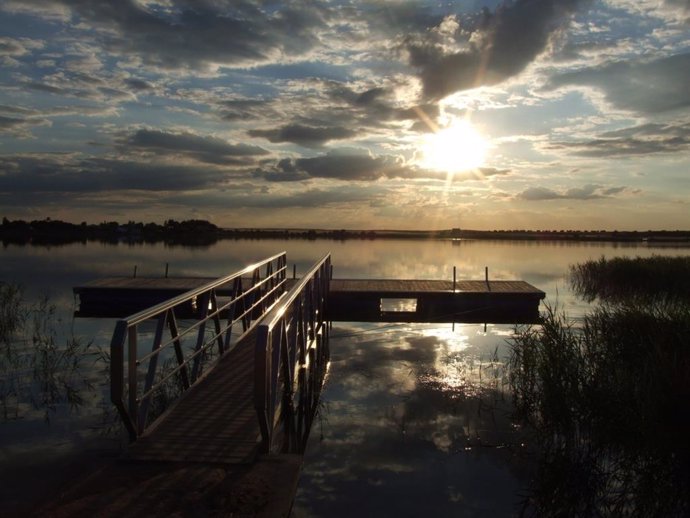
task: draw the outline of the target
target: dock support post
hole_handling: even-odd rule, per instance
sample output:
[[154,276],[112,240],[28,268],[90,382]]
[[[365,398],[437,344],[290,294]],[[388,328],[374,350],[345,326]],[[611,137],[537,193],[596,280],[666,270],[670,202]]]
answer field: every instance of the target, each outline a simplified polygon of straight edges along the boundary
[[137,274],[137,265],[134,266],[133,274],[133,278],[136,278]]
[[168,278],[169,263],[166,263],[165,274],[165,278]]
[[454,266],[453,269],[453,292],[457,291],[456,290],[456,266]]
[[293,279],[296,279],[296,263],[293,263]]

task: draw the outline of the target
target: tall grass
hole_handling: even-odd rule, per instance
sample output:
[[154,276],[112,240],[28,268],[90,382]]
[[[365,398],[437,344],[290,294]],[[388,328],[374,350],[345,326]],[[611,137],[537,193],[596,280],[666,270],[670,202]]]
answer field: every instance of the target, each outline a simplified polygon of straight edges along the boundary
[[73,335],[60,336],[60,320],[56,314],[56,308],[46,297],[35,303],[26,303],[20,286],[0,282],[0,408],[3,420],[27,418],[27,411],[32,408],[42,412],[47,423],[60,406],[67,405],[71,411],[77,410],[85,404],[85,393],[91,393],[94,388],[84,368],[85,358],[95,355],[90,349],[92,342],[87,342]]
[[[690,383],[690,305],[685,298],[673,295],[675,288],[622,297],[627,288],[614,287],[610,277],[600,283],[606,287],[608,302],[596,305],[577,326],[561,311],[548,306],[541,325],[518,329],[511,343],[510,380],[517,418],[529,426],[538,446],[539,467],[525,503],[524,514],[545,516],[690,516]],[[663,264],[679,265],[686,263],[652,258],[625,263],[637,265],[642,272],[651,271]],[[600,275],[612,271],[602,260],[588,265]],[[640,273],[633,278],[645,278]],[[574,272],[586,271],[575,267]]]
[[635,258],[625,257],[608,258],[603,257],[570,266],[570,278],[572,289],[590,302],[598,298],[603,301],[619,302],[633,299],[650,300],[666,299],[690,301],[690,257],[653,256],[646,258],[639,257]]

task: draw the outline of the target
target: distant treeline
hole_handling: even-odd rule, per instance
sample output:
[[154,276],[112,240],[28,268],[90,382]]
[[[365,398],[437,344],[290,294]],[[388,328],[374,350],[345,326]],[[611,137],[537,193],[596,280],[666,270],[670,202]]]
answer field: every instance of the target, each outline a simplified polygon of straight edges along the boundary
[[91,224],[84,222],[77,224],[47,218],[43,220],[26,221],[3,218],[0,228],[0,239],[5,243],[47,245],[89,241],[141,243],[163,242],[173,245],[206,246],[223,239],[333,239],[338,240],[359,239],[474,239],[519,240],[608,241],[690,243],[690,231],[617,231],[595,230],[472,230],[456,228],[445,230],[419,231],[391,230],[357,230],[230,228],[221,228],[208,221],[196,219],[180,221],[170,219],[161,224],[130,221],[124,224],[114,221]]

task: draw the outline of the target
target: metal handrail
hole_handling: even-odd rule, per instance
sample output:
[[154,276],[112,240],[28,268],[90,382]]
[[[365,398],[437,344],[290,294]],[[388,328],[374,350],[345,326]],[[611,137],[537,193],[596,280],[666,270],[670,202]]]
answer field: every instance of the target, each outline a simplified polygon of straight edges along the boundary
[[313,416],[316,410],[321,384],[327,368],[328,356],[328,324],[324,317],[330,286],[331,261],[329,253],[319,260],[262,319],[257,326],[257,337],[255,353],[255,406],[261,432],[261,450],[266,453],[274,451],[274,432],[277,426],[283,426],[282,445],[278,448],[284,452],[303,452]]
[[[207,283],[161,303],[120,320],[116,324],[111,343],[111,399],[118,411],[133,442],[156,420],[149,421],[149,407],[155,394],[174,376],[178,374],[181,390],[187,390],[202,378],[207,367],[202,364],[202,357],[217,343],[219,357],[227,351],[233,337],[238,341],[255,327],[261,316],[272,309],[285,293],[287,262],[286,252],[282,252],[246,267],[239,271]],[[142,354],[138,349],[139,325],[152,320],[156,321],[151,350]],[[177,364],[168,371],[161,371],[158,364],[162,354],[172,346]],[[216,288],[231,283],[233,287],[231,300],[219,306]],[[178,322],[179,312],[195,305],[193,318]],[[196,334],[196,343],[187,355],[183,349],[183,340],[191,338]],[[232,331],[240,322],[243,331],[236,338]],[[212,323],[211,336],[207,336],[207,323]],[[147,367],[145,377],[140,369],[145,363]],[[221,322],[221,314],[227,314],[227,322]],[[170,338],[163,339],[167,326]],[[263,278],[261,268],[265,268]]]
[[[134,325],[149,319],[153,318],[162,312],[186,302],[204,293],[242,277],[269,263],[277,260],[281,257],[286,257],[285,251],[247,266],[242,270],[217,279],[199,287],[188,291],[180,295],[134,314],[127,317],[122,320],[127,320],[130,325]],[[284,269],[288,268],[285,261]]]

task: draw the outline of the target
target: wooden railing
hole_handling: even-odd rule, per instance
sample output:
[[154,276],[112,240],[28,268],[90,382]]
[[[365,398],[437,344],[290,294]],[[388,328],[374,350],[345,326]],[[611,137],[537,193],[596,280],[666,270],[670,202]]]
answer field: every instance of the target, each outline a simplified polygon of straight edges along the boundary
[[[227,276],[221,278],[117,322],[111,343],[110,371],[111,375],[111,398],[121,417],[132,441],[136,440],[162,413],[172,398],[189,389],[211,369],[215,361],[256,326],[258,319],[273,307],[285,292],[287,259],[286,252],[282,252]],[[231,297],[219,298],[217,288],[232,286]],[[150,340],[150,347],[146,350],[144,344]],[[191,342],[193,346],[185,348],[185,342]],[[186,318],[191,313],[195,318]]]
[[313,418],[316,413],[321,386],[327,369],[329,353],[328,346],[328,323],[324,317],[328,298],[331,266],[329,253],[316,264],[258,324],[255,357],[255,404],[261,432],[261,450],[265,453],[278,452],[301,453],[304,449]]

